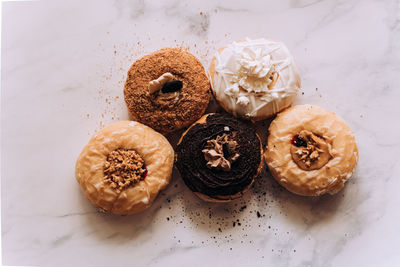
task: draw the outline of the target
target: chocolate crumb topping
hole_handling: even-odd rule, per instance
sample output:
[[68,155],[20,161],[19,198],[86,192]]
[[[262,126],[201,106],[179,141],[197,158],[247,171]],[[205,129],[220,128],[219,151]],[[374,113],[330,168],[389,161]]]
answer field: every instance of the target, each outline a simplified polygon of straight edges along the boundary
[[112,188],[116,190],[118,194],[124,189],[129,186],[137,183],[145,178],[147,173],[147,169],[145,168],[144,161],[138,153],[134,150],[118,149],[113,151],[108,155],[104,165],[104,181],[110,184]]
[[[200,123],[193,126],[183,137],[181,143],[176,147],[177,159],[176,165],[185,183],[192,191],[201,193],[212,197],[219,195],[223,196],[236,194],[244,190],[252,181],[257,172],[261,160],[260,147],[260,142],[256,134],[255,130],[244,122],[240,121],[229,115],[225,114],[212,114],[207,116],[205,123]],[[240,155],[231,166],[230,171],[224,171],[221,169],[207,167],[207,161],[205,158],[203,150],[210,140],[214,140],[225,134],[231,136],[237,144],[236,150],[230,151]]]

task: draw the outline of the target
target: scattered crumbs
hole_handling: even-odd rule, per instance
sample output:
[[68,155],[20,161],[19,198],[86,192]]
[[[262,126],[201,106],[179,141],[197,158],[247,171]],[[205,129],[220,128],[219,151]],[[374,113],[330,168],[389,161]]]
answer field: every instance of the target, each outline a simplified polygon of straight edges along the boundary
[[170,219],[169,217],[166,218],[168,222]]
[[241,207],[240,210],[241,211],[242,211],[248,207],[245,205]]
[[222,232],[221,228],[218,228],[218,231],[221,232]]
[[257,217],[260,218],[261,216],[260,212],[258,210],[257,212]]

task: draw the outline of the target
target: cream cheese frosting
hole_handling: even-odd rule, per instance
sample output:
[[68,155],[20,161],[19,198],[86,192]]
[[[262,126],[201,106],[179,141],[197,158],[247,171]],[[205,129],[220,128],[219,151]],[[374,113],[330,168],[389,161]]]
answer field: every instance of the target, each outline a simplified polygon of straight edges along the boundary
[[300,77],[296,66],[290,53],[284,44],[263,38],[259,39],[247,39],[244,41],[239,41],[228,45],[217,53],[210,68],[214,94],[219,103],[229,112],[236,116],[256,121],[270,117],[290,105],[293,101],[300,87]]

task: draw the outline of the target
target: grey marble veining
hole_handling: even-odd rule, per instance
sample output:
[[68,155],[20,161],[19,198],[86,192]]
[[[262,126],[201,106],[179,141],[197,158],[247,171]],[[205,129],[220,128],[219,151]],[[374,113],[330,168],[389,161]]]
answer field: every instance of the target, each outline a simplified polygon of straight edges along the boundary
[[[400,197],[398,193],[400,169],[400,127],[398,122],[400,115],[400,1],[350,0],[232,1],[172,1],[115,0],[111,1],[63,1],[3,2],[1,82],[1,165],[2,256],[4,265],[69,266],[211,266],[396,266],[400,265],[399,246]],[[206,67],[217,49],[232,41],[248,37],[267,37],[285,42],[297,61],[302,77],[302,90],[294,104],[311,103],[335,112],[345,120],[355,132],[360,154],[360,161],[355,173],[343,190],[336,195],[311,198],[296,196],[280,187],[266,170],[245,197],[227,204],[213,204],[202,202],[187,189],[176,171],[168,188],[162,192],[150,209],[140,214],[122,217],[100,213],[85,199],[74,177],[74,166],[77,156],[92,134],[108,123],[130,118],[123,99],[123,88],[127,71],[134,60],[152,51],[166,46],[183,47],[197,56]],[[269,121],[258,124],[258,131],[265,142]],[[175,145],[180,132],[170,137],[171,143]],[[220,110],[214,101],[207,111]]]

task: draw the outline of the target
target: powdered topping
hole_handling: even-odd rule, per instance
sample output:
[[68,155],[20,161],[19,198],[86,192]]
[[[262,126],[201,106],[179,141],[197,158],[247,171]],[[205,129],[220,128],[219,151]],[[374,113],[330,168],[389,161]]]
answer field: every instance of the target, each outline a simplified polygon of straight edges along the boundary
[[133,185],[146,178],[147,170],[145,166],[144,161],[140,155],[134,150],[121,149],[117,149],[109,153],[109,154],[104,165],[104,181],[109,184],[114,189],[119,193],[128,186]]
[[226,172],[231,171],[231,164],[236,161],[239,157],[238,150],[238,143],[234,140],[238,132],[234,132],[229,134],[225,133],[216,137],[215,139],[208,140],[202,151],[204,155],[204,157],[207,162],[206,166],[210,169],[222,170]]
[[301,169],[306,170],[312,170],[319,169],[325,165],[332,157],[331,146],[322,136],[318,136],[311,132],[306,130],[302,130],[301,132],[293,137],[291,141],[291,153],[292,157],[295,162]]

